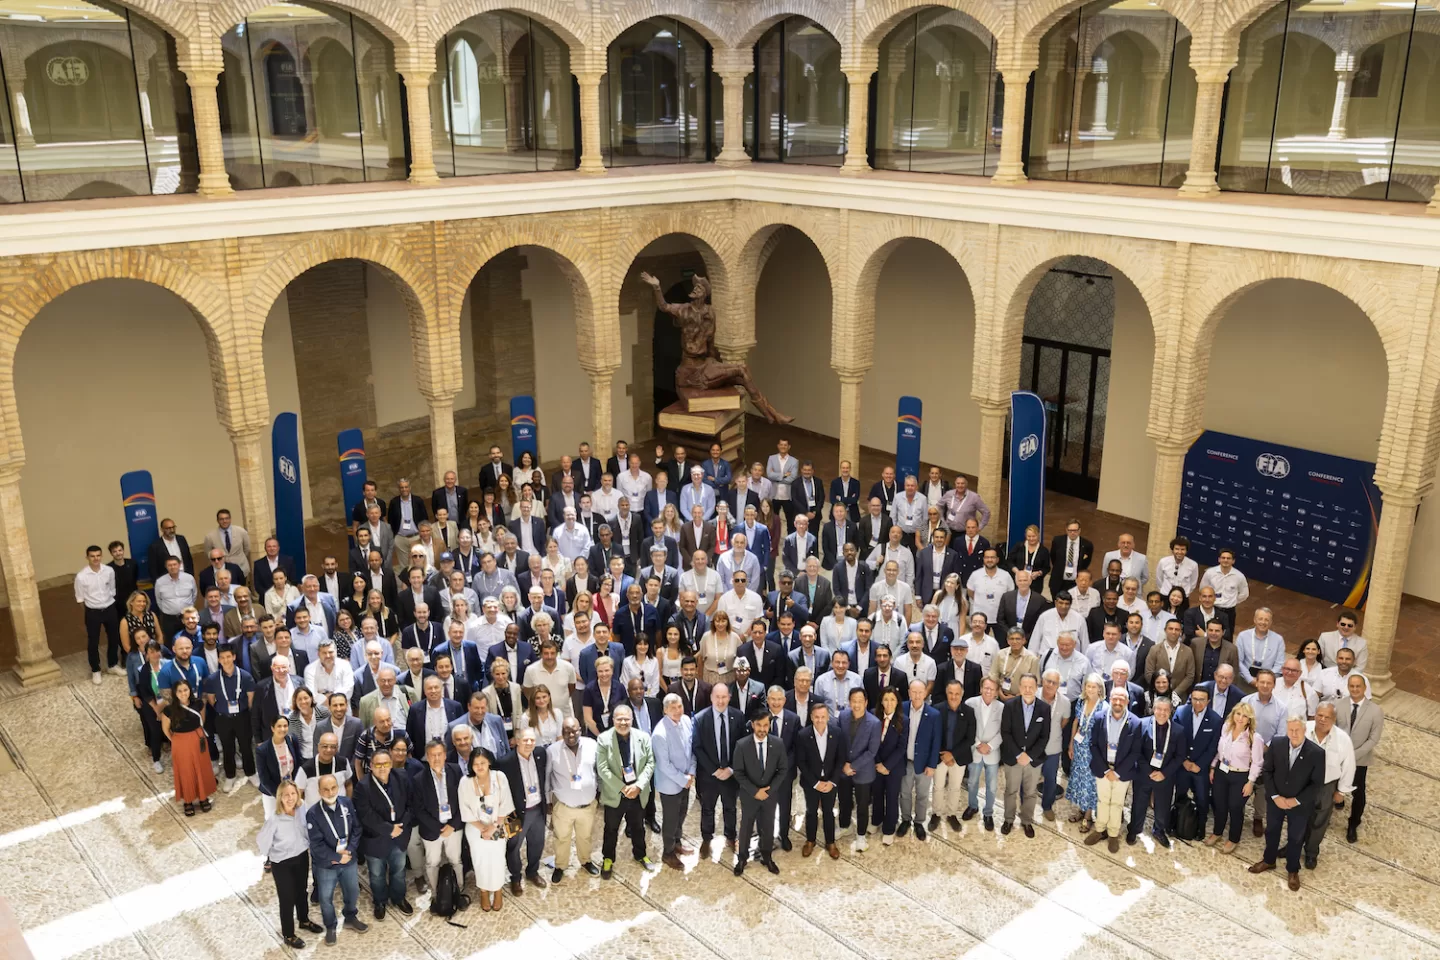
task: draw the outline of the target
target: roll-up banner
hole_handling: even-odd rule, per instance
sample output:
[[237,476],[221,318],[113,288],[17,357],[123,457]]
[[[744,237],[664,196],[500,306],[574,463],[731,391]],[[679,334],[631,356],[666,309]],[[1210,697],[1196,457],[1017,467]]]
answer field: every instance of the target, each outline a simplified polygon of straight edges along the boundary
[[896,455],[896,478],[902,486],[905,476],[916,476],[919,480],[922,418],[922,402],[919,398],[911,396],[902,396],[898,403]]
[[337,435],[337,441],[344,508],[344,522],[347,528],[350,524],[353,510],[363,497],[363,486],[367,479],[367,464],[362,431],[357,428],[344,430]]
[[1007,529],[1007,550],[1023,541],[1025,528],[1032,524],[1043,530],[1045,486],[1046,439],[1047,435],[1045,406],[1042,398],[1032,392],[1016,391],[1011,394],[1011,438],[1009,456],[1009,499]]
[[277,415],[272,428],[273,481],[275,505],[275,535],[280,545],[280,552],[293,558],[298,579],[306,574],[306,567],[302,487],[300,480],[301,465],[299,452],[298,421],[296,414],[287,412]]
[[120,479],[122,502],[131,556],[136,560],[138,571],[138,589],[148,590],[153,587],[154,575],[148,568],[148,548],[159,537],[158,522],[152,476],[149,471],[139,470],[123,474]]
[[512,437],[512,454],[514,462],[518,463],[523,452],[529,451],[538,463],[538,426],[535,399],[531,396],[525,395],[511,398],[509,406],[510,410]]

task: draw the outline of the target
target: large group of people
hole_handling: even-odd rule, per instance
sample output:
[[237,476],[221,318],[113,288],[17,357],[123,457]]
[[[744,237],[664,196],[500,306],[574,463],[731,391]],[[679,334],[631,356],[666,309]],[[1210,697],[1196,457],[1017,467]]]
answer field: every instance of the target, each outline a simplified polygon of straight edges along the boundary
[[[102,683],[101,632],[109,671],[125,677],[157,774],[168,746],[176,800],[190,817],[248,784],[261,793],[266,820],[258,842],[278,891],[285,942],[300,947],[297,927],[336,941],[335,887],[340,887],[344,928],[360,933],[358,869],[365,863],[374,915],[412,914],[411,888],[453,900],[471,877],[483,911],[567,876],[573,852],[580,870],[609,879],[623,832],[635,862],[684,870],[682,826],[692,802],[699,805],[700,857],[731,847],[735,874],[793,849],[799,780],[801,856],[841,856],[838,837],[853,827],[855,852],[971,822],[1029,838],[1064,811],[1090,845],[1191,840],[1234,852],[1248,820],[1264,846],[1251,871],[1273,870],[1283,853],[1291,890],[1317,862],[1335,811],[1348,806],[1346,838],[1355,843],[1365,808],[1366,771],[1385,724],[1364,674],[1367,651],[1354,611],[1341,610],[1334,631],[1289,646],[1264,606],[1244,628],[1236,617],[1250,590],[1228,549],[1202,574],[1182,536],[1154,566],[1126,533],[1101,556],[1073,519],[1046,545],[1033,525],[1007,549],[986,539],[991,509],[961,475],[898,476],[891,466],[865,492],[846,461],[828,484],[782,440],[767,462],[744,465],[657,446],[652,464],[620,442],[605,464],[584,444],[547,476],[528,453],[514,466],[493,446],[472,491],[451,471],[426,500],[401,479],[388,503],[372,480],[353,509],[349,557],[324,556],[319,572],[300,577],[273,537],[252,561],[249,536],[221,509],[198,574],[187,542],[168,518],[147,556],[155,587],[143,592],[123,543],[88,548],[74,591],[84,608],[93,681]],[[554,835],[554,866],[541,873],[547,829]],[[324,927],[308,917],[311,889]]]

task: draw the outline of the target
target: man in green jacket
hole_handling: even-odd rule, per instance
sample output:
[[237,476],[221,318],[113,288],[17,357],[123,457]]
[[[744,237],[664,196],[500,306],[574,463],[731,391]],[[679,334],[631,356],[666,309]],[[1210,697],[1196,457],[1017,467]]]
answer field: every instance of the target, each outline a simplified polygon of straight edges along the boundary
[[599,735],[597,751],[597,773],[604,816],[602,879],[608,879],[612,876],[620,825],[623,818],[631,840],[634,859],[648,870],[657,866],[647,855],[643,810],[649,798],[654,767],[653,751],[649,735],[633,727],[633,716],[628,705],[618,705],[612,712],[613,726]]

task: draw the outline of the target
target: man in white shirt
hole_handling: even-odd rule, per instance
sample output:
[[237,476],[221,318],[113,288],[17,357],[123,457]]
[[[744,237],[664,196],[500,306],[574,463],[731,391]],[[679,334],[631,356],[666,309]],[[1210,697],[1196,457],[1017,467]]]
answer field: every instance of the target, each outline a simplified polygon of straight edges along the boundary
[[1121,577],[1134,577],[1139,583],[1142,588],[1149,579],[1148,561],[1145,555],[1134,550],[1135,543],[1133,535],[1124,532],[1118,538],[1117,549],[1107,552],[1104,557],[1102,567],[1108,568],[1110,561],[1117,559],[1121,562]]
[[967,660],[980,666],[983,675],[988,677],[993,659],[999,652],[999,644],[988,632],[989,622],[984,613],[976,612],[970,616],[971,630],[967,652]]
[[553,801],[552,814],[555,843],[555,868],[551,878],[552,883],[561,882],[570,859],[572,837],[581,867],[592,876],[599,876],[599,867],[591,861],[593,828],[596,818],[598,787],[596,768],[597,740],[581,736],[580,722],[574,716],[567,716],[562,725],[562,737],[547,747],[547,776],[549,783],[548,793]]
[[895,668],[905,674],[911,684],[917,682],[924,684],[924,697],[928,702],[937,674],[937,667],[933,658],[925,653],[923,636],[918,632],[909,632],[907,639],[907,652],[894,663]]
[[156,578],[154,589],[158,616],[162,635],[159,639],[167,645],[180,628],[180,614],[186,608],[194,605],[197,598],[197,586],[193,577],[182,570],[180,560],[172,555],[165,559],[165,574]]
[[1361,677],[1365,684],[1366,697],[1370,695],[1369,680],[1361,674],[1356,666],[1354,649],[1346,647],[1338,649],[1334,665],[1322,669],[1316,692],[1322,701],[1343,702],[1349,698],[1348,682],[1352,675]]
[[608,472],[602,474],[599,488],[591,492],[592,509],[607,521],[614,518],[618,512],[618,504],[620,493],[614,486],[614,478]]
[[1054,648],[1060,634],[1066,632],[1071,633],[1082,655],[1089,647],[1088,630],[1085,619],[1073,609],[1070,594],[1062,592],[1057,596],[1053,607],[1041,613],[1037,619],[1027,645],[1028,649],[1043,661],[1048,651]]
[[725,612],[729,618],[732,631],[744,635],[748,630],[750,623],[764,616],[763,600],[759,591],[748,590],[749,575],[742,569],[735,571],[731,578],[732,588],[720,597],[716,605],[716,612]]
[[871,616],[872,628],[872,637],[875,643],[886,647],[899,657],[903,652],[903,646],[908,633],[908,621],[899,614],[894,596],[885,595],[875,604],[876,612]]
[[86,549],[86,566],[81,569],[74,579],[75,601],[86,609],[84,614],[87,636],[87,648],[93,683],[97,685],[102,682],[99,651],[99,634],[103,625],[107,636],[107,656],[110,673],[123,676],[127,672],[120,664],[120,649],[119,620],[116,603],[116,585],[114,568],[101,562],[103,554],[99,545],[92,545]]
[[641,457],[637,454],[631,453],[628,468],[615,480],[618,490],[632,503],[643,503],[645,496],[654,486],[651,475],[641,469]]
[[1208,586],[1214,590],[1216,606],[1220,612],[1220,618],[1226,623],[1227,631],[1233,635],[1236,608],[1249,598],[1248,581],[1244,575],[1233,566],[1235,557],[1232,550],[1225,548],[1218,552],[1218,566],[1207,569],[1200,580],[1201,587]]
[[696,594],[698,608],[707,611],[722,593],[722,584],[719,574],[708,566],[708,554],[703,550],[696,550],[692,556],[692,567],[680,575],[678,585],[679,591],[691,591]]
[[316,625],[311,621],[309,608],[302,605],[294,609],[293,614],[294,625],[291,631],[292,647],[305,653],[312,662],[318,655],[319,646],[322,641],[329,639],[323,627]]
[[[318,657],[306,667],[304,678],[306,687],[312,691],[318,704],[326,702],[330,693],[339,692],[350,697],[354,688],[354,677],[352,668],[348,662],[338,659],[334,640],[328,637],[318,642]],[[294,634],[292,630],[292,646],[294,642]]]
[[759,561],[755,554],[748,551],[748,538],[743,532],[737,531],[731,535],[732,548],[720,556],[717,565],[717,573],[722,584],[733,583],[735,574],[743,572],[750,583],[760,584],[761,570]]
[[556,540],[559,551],[566,559],[572,561],[576,558],[587,556],[592,544],[590,533],[576,522],[577,514],[573,508],[567,507],[564,511],[564,521],[552,531],[552,537]]
[[872,570],[881,571],[887,562],[894,561],[899,565],[899,578],[907,583],[914,584],[914,555],[911,549],[903,543],[905,532],[897,525],[891,525],[888,529],[886,543],[876,546],[867,559],[867,564]]
[[1130,648],[1120,642],[1120,628],[1113,624],[1108,624],[1104,628],[1102,642],[1091,646],[1087,654],[1094,670],[1104,676],[1110,676],[1111,668],[1116,660],[1122,660],[1129,666],[1131,674],[1135,674],[1134,661],[1135,654]]
[[1137,577],[1126,577],[1122,580],[1121,593],[1117,606],[1129,613],[1143,613],[1144,603],[1139,596],[1139,591],[1141,584]]
[[1142,630],[1143,634],[1155,643],[1159,643],[1163,639],[1165,624],[1176,619],[1174,615],[1163,609],[1164,598],[1159,590],[1148,592],[1146,599],[1146,608],[1141,611],[1143,625]]
[[1355,789],[1356,754],[1350,735],[1336,724],[1336,706],[1331,702],[1319,706],[1314,719],[1307,723],[1307,737],[1325,750],[1325,784],[1316,794],[1314,811],[1304,844],[1304,867],[1312,870],[1317,867],[1319,849],[1327,831],[1336,805],[1344,802]]
[[1318,639],[1326,662],[1333,664],[1338,662],[1337,653],[1342,649],[1348,649],[1352,651],[1355,669],[1364,671],[1368,662],[1368,644],[1365,638],[1357,633],[1357,614],[1351,609],[1342,609],[1337,616],[1336,630],[1321,633]]
[[882,578],[875,583],[871,588],[869,597],[872,609],[878,609],[882,600],[888,597],[894,600],[896,608],[902,610],[907,622],[914,620],[914,595],[909,583],[901,579],[899,564],[892,560],[885,564]]
[[998,619],[1000,600],[1005,593],[1015,589],[1015,584],[1010,575],[998,566],[998,552],[993,548],[985,550],[982,567],[972,572],[966,585],[967,593],[970,598],[972,612],[985,613],[988,623],[993,623]]
[[1075,585],[1068,590],[1062,592],[1072,598],[1072,611],[1083,619],[1088,617],[1089,613],[1102,603],[1102,597],[1100,591],[1093,587],[1093,577],[1088,569],[1077,572]]
[[1055,672],[1059,678],[1061,692],[1072,702],[1076,702],[1082,693],[1084,677],[1092,670],[1089,659],[1077,649],[1076,635],[1069,631],[1063,631],[1056,636],[1055,647],[1040,655],[1040,669],[1044,672]]
[[1192,597],[1199,581],[1198,563],[1188,557],[1190,543],[1187,537],[1177,536],[1170,541],[1171,554],[1157,562],[1157,587],[1163,596],[1167,598],[1172,588],[1180,587],[1188,598]]
[[906,475],[903,492],[894,501],[891,511],[893,523],[902,531],[904,543],[912,550],[918,548],[917,532],[923,528],[927,520],[928,504],[925,497],[919,493],[916,478],[912,475]]
[[1281,676],[1274,689],[1274,696],[1287,706],[1287,710],[1293,712],[1303,711],[1307,718],[1314,717],[1319,703],[1319,696],[1317,690],[1301,678],[1300,662],[1294,658],[1284,659],[1281,669]]

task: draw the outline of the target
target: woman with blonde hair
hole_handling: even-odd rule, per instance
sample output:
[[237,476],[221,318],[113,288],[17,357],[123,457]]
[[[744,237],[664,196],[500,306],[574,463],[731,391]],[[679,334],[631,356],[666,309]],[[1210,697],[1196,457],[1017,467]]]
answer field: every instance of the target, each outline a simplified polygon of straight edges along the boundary
[[708,684],[727,683],[734,679],[734,662],[741,641],[739,635],[731,629],[729,616],[724,610],[715,612],[710,622],[710,628],[702,636],[697,657],[701,670],[702,679]]
[[[120,623],[120,637],[122,648],[126,655],[126,670],[133,686],[135,676],[144,660],[145,656],[142,644],[135,642],[134,635],[137,630],[144,630],[148,638],[159,639],[158,622],[150,604],[149,595],[138,590],[131,593],[125,603],[125,615]],[[132,685],[131,696],[137,695]]]
[[314,934],[322,934],[324,929],[309,918],[307,888],[310,872],[308,831],[300,791],[294,781],[285,778],[276,789],[274,813],[262,825],[257,838],[259,852],[271,866],[270,873],[275,884],[279,905],[281,932],[286,945],[296,950],[304,949],[305,941],[296,935],[296,926]]
[[[1104,682],[1101,674],[1093,672],[1085,677],[1081,702],[1073,709],[1074,733],[1069,748],[1073,771],[1090,771],[1091,738],[1090,732],[1093,722],[1104,722],[1105,711]],[[1094,776],[1076,775],[1070,778],[1066,791],[1066,799],[1077,808],[1070,818],[1070,822],[1082,822],[1081,830],[1088,833],[1093,827],[1095,814],[1098,808],[1098,795]]]
[[1254,711],[1249,704],[1242,702],[1235,706],[1225,720],[1218,748],[1209,772],[1211,787],[1211,804],[1215,819],[1213,831],[1204,841],[1207,846],[1215,846],[1228,826],[1228,836],[1222,850],[1227,854],[1233,852],[1241,838],[1246,804],[1262,774],[1265,744],[1256,731]]

